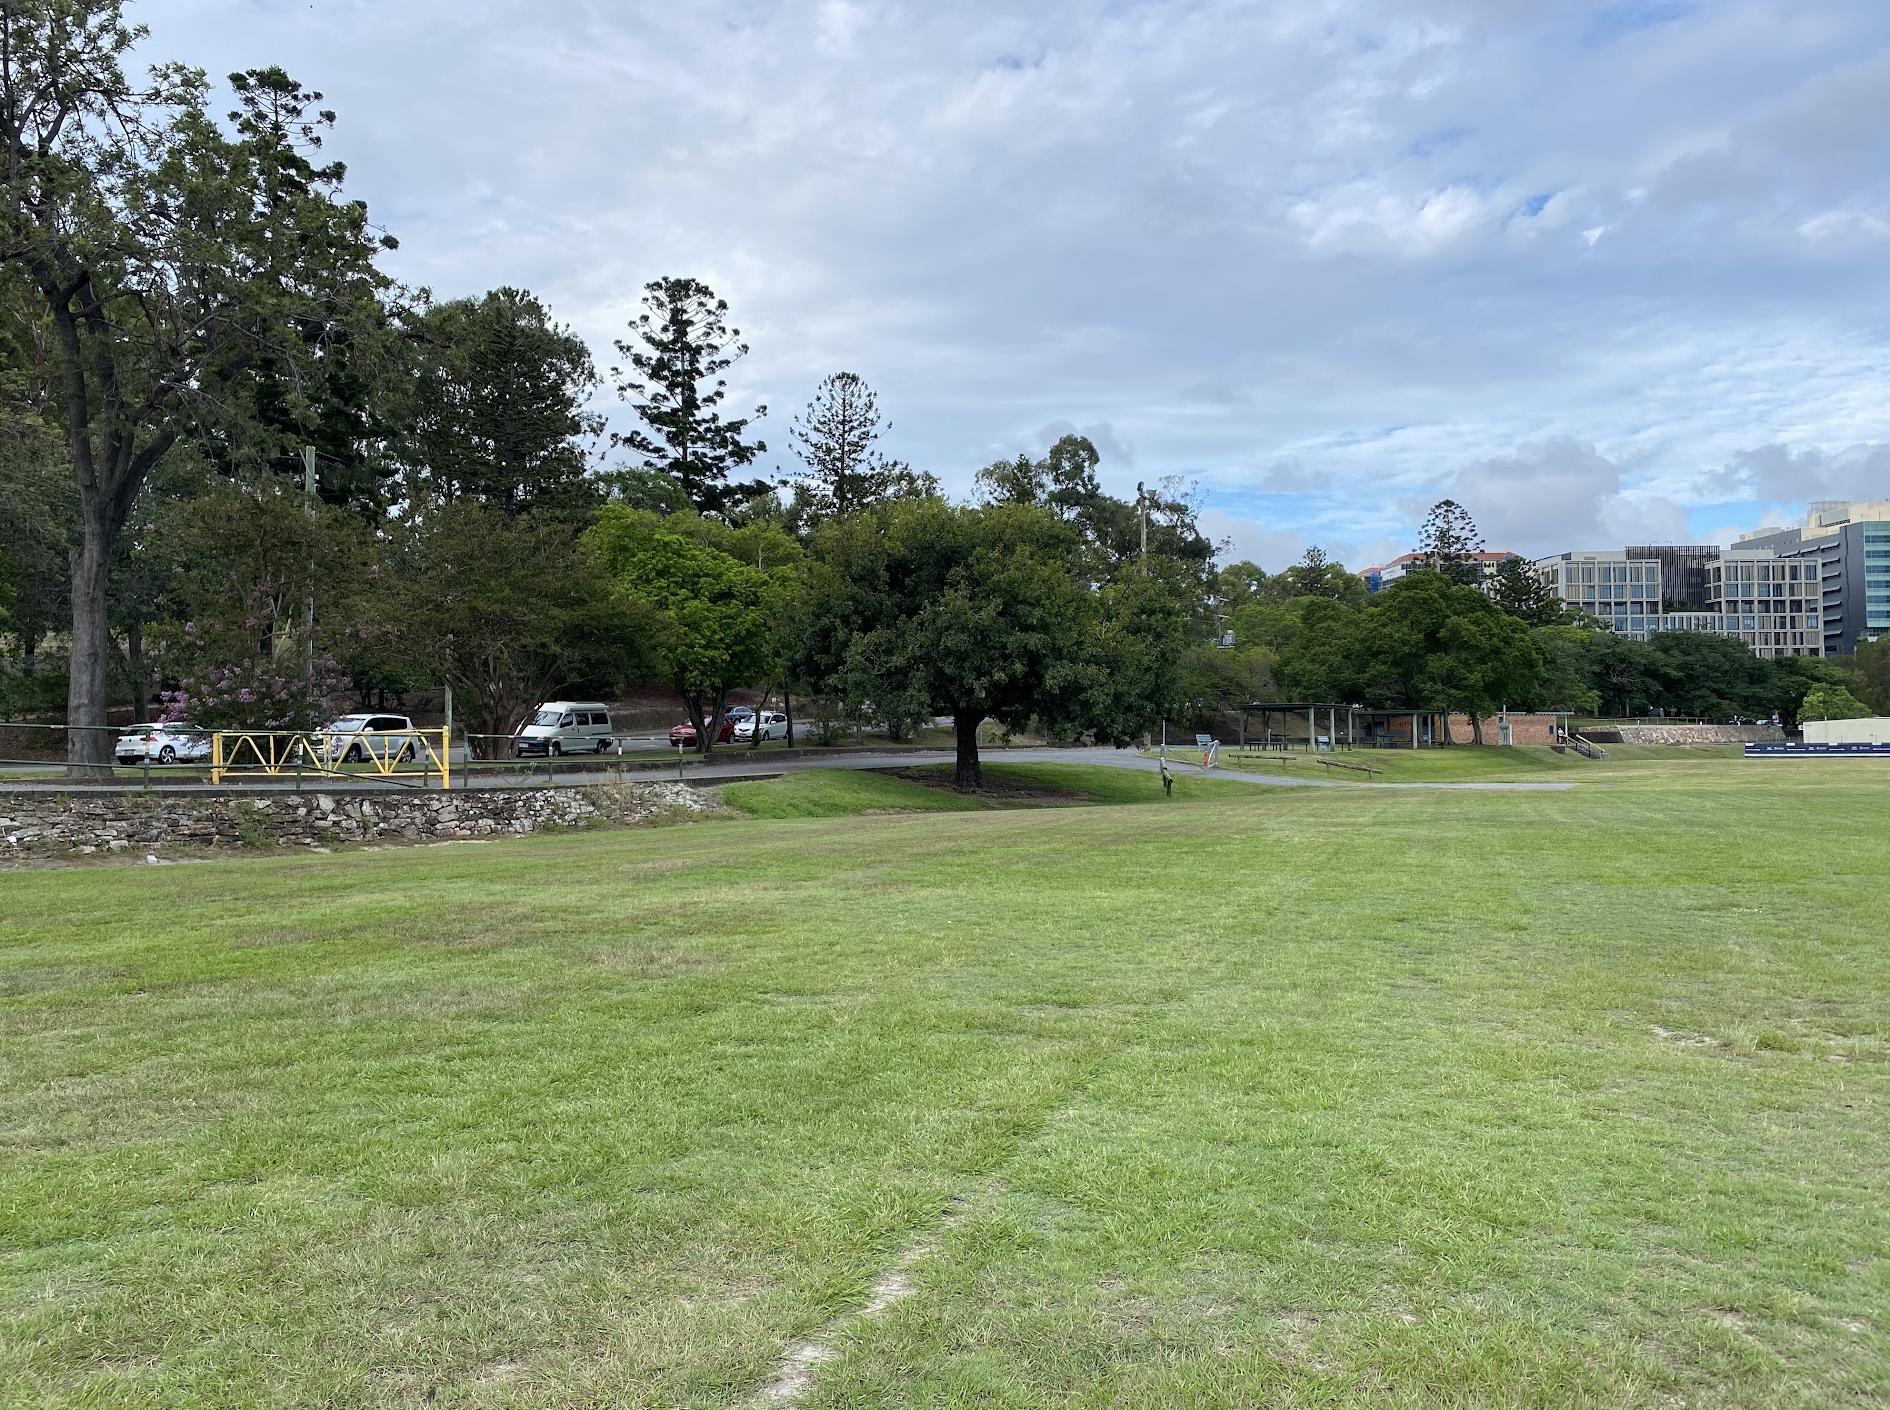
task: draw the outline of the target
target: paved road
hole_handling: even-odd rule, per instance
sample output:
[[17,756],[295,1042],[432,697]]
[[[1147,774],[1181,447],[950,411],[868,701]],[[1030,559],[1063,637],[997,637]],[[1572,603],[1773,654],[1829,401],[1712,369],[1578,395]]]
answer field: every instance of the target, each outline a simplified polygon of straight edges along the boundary
[[[739,750],[711,756],[709,764],[685,763],[680,777],[687,783],[710,784],[769,777],[813,769],[897,769],[952,761],[950,750],[823,753],[787,758],[762,753],[748,758]],[[1577,786],[1567,782],[1466,783],[1376,782],[1216,769],[1211,777],[1260,786],[1447,791],[1560,792]],[[1050,748],[985,750],[984,761],[1099,765],[1154,774],[1158,763],[1133,751],[1104,748]],[[529,772],[462,775],[464,786],[474,790],[544,786],[548,776],[542,767]],[[557,786],[576,786],[619,778],[612,768],[553,768],[549,780]],[[620,777],[627,781],[664,781],[678,778],[677,768],[624,768]],[[326,785],[328,790],[397,789],[413,785],[358,777]],[[0,783],[0,793],[63,790],[72,787],[59,778],[43,781]],[[257,779],[235,786],[246,792],[295,790],[293,778]],[[228,792],[232,785],[184,782],[164,785],[164,792]],[[1172,756],[1169,769],[1179,776],[1203,776],[1204,770]],[[134,791],[142,786],[134,779],[111,785],[90,785]],[[303,780],[302,791],[324,791],[320,780]]]

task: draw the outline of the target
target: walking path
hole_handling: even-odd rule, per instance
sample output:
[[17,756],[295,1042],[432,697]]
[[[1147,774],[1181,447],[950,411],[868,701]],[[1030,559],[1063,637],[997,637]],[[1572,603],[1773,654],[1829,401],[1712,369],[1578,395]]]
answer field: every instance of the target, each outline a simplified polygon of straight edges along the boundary
[[[709,784],[765,778],[814,769],[892,770],[953,761],[949,750],[810,753],[787,758],[737,749],[710,756],[710,762],[660,768],[553,768],[503,774],[467,773],[454,783],[474,790],[550,786],[568,787],[607,782],[668,781]],[[1169,759],[1170,771],[1183,776],[1207,776],[1255,785],[1277,787],[1528,792],[1561,792],[1577,787],[1572,782],[1363,782],[1222,769],[1205,771],[1176,757]],[[414,788],[416,784],[358,776],[325,780],[285,776],[218,785],[197,781],[160,784],[162,791],[192,793],[290,791],[323,792]],[[987,749],[982,756],[986,763],[1085,764],[1156,773],[1159,763],[1132,750],[1097,748]],[[143,790],[141,780],[127,779],[104,785],[73,785],[50,771],[44,780],[0,782],[0,792]]]

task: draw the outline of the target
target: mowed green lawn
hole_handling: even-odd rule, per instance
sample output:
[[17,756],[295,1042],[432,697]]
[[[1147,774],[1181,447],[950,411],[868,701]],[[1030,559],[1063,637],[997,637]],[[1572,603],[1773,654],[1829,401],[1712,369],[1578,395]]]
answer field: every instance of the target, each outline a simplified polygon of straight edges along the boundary
[[797,1341],[820,1339],[798,1402],[809,1406],[1877,1406],[1890,1396],[1890,772],[1870,764],[1709,760],[1542,794],[1251,788],[1145,804],[734,822],[404,850],[0,875],[0,1404],[60,1407],[735,1406],[757,1404]]

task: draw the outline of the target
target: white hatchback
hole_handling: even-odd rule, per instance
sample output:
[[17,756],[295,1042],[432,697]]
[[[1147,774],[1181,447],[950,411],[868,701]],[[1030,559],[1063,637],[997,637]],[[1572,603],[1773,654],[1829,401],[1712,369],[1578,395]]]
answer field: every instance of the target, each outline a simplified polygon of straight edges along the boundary
[[368,759],[406,761],[418,754],[417,736],[411,719],[405,716],[360,713],[339,717],[313,735],[316,757],[323,762],[364,762]]
[[134,765],[148,762],[163,764],[198,762],[209,759],[212,749],[210,736],[207,732],[183,724],[168,723],[134,726],[121,733],[115,745],[115,758],[120,765]]
[[789,730],[787,717],[783,712],[763,711],[756,715],[752,714],[736,722],[732,734],[733,742],[753,742],[757,719],[759,719],[762,740],[787,739]]

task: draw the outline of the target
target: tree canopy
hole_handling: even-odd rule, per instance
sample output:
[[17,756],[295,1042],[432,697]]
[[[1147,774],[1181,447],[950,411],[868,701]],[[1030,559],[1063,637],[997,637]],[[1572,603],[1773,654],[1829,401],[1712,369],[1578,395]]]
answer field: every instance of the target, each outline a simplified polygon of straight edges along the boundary
[[1481,580],[1481,566],[1477,555],[1483,550],[1482,539],[1468,510],[1453,499],[1446,498],[1433,505],[1422,528],[1416,551],[1429,569],[1460,585],[1474,586]]
[[590,458],[587,444],[602,434],[603,420],[586,406],[598,379],[586,344],[529,293],[508,286],[474,299],[456,299],[415,312],[403,326],[411,367],[400,406],[397,448],[409,498],[472,499],[513,515],[530,509],[583,507],[594,495],[586,480]]
[[[125,77],[124,63],[145,32],[125,22],[121,0],[10,0],[0,15],[0,297],[46,324],[45,358],[30,367],[61,430],[78,491],[78,535],[71,566],[70,758],[77,766],[104,766],[112,743],[104,731],[109,653],[107,586],[114,547],[148,476],[181,437],[248,448],[263,461],[290,439],[313,433],[321,417],[322,351],[352,342],[381,317],[375,254],[392,242],[369,226],[363,204],[340,200],[341,164],[315,165],[311,155],[335,117],[279,70],[253,70],[235,79],[234,132],[226,133],[211,116],[202,75],[175,65],[158,66],[143,87]],[[277,403],[269,417],[256,416],[253,395],[265,379]]]

